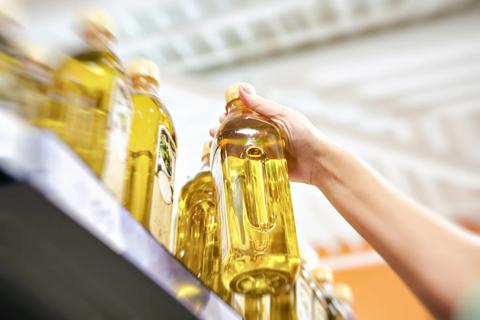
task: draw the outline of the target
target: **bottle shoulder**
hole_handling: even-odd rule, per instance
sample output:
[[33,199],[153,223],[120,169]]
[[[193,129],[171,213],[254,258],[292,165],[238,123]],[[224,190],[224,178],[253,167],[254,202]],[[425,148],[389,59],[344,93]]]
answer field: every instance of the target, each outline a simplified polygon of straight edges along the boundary
[[[224,121],[219,130],[224,131],[240,131],[241,134],[250,134],[259,131],[265,131],[269,133],[275,134],[279,134],[279,129],[272,121],[265,117],[259,114],[252,112],[241,112],[237,111],[227,115]],[[249,129],[251,130],[244,130]]]
[[215,198],[215,188],[214,181],[212,175],[210,171],[200,171],[181,188],[179,202],[195,202],[205,200],[211,200]]
[[66,72],[70,72],[72,69],[77,71],[81,69],[92,74],[92,76],[104,76],[106,75],[115,76],[126,80],[123,66],[120,60],[112,51],[106,50],[97,50],[89,48],[85,48],[76,52],[66,59],[58,68],[58,73]]
[[222,124],[219,128],[217,135],[217,140],[220,141],[227,139],[228,140],[234,140],[238,139],[243,140],[247,139],[251,141],[256,140],[260,140],[270,143],[282,141],[280,129],[269,119],[259,114],[252,112],[241,112],[237,111],[227,115],[227,116]]

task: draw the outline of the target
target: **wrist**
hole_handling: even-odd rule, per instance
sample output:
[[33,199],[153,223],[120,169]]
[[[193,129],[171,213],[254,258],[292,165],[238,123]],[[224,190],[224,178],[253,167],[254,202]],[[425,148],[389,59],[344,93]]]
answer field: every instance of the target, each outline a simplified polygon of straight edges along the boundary
[[339,156],[340,153],[337,147],[318,132],[315,132],[315,142],[312,149],[312,162],[310,167],[312,171],[311,176],[311,184],[321,189],[330,180],[335,177],[335,163],[340,162],[334,159]]

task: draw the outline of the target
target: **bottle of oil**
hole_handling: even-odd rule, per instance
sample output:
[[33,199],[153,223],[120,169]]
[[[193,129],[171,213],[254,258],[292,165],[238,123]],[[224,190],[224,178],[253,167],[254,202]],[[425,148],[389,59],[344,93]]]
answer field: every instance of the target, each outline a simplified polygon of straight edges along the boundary
[[91,12],[85,15],[80,23],[81,33],[86,43],[86,47],[78,53],[69,58],[58,69],[55,75],[55,84],[57,93],[62,97],[62,107],[65,111],[65,122],[64,137],[74,150],[92,169],[103,181],[117,199],[122,200],[124,185],[124,174],[126,165],[132,113],[131,100],[124,71],[120,61],[111,49],[115,39],[109,17],[99,12]]
[[21,51],[15,37],[19,26],[18,19],[19,11],[18,2],[14,3],[13,1],[1,1],[0,4],[0,108],[8,109],[14,112],[18,112],[18,98],[17,94],[18,82],[18,77],[20,69],[20,64],[19,59],[21,56]]
[[133,114],[128,154],[124,201],[125,205],[136,219],[146,227],[153,236],[168,248],[170,239],[170,229],[173,199],[173,190],[176,148],[176,135],[170,114],[158,97],[159,77],[158,65],[148,60],[139,59],[131,61],[126,70],[131,82],[133,107]]
[[175,249],[175,256],[180,260],[209,287],[222,297],[225,301],[230,302],[229,292],[223,285],[221,280],[220,231],[217,214],[216,197],[216,192],[214,182],[210,170],[209,160],[211,140],[204,142],[201,160],[202,160],[202,166],[199,173],[184,185],[180,192],[177,215]]
[[225,92],[227,117],[219,129],[213,147],[213,163],[212,170],[217,188],[222,234],[222,278],[225,286],[236,292],[253,295],[285,292],[293,282],[298,272],[300,263],[287,169],[287,164],[283,153],[284,145],[280,131],[270,120],[248,109],[239,98],[239,83],[229,87]]
[[353,299],[353,294],[351,288],[347,284],[341,283],[337,283],[333,285],[333,291],[335,299],[336,315],[337,313],[335,320],[355,320],[355,315],[352,307]]

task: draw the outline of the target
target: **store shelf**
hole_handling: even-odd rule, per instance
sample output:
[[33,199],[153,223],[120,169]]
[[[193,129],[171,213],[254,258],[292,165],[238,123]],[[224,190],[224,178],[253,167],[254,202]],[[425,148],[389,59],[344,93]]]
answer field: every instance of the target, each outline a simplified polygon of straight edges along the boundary
[[33,128],[5,110],[0,110],[0,318],[13,318],[1,316],[14,312],[16,318],[81,319],[240,319],[226,303],[207,288],[163,247],[146,232],[111,195],[81,161],[58,139],[51,133]]

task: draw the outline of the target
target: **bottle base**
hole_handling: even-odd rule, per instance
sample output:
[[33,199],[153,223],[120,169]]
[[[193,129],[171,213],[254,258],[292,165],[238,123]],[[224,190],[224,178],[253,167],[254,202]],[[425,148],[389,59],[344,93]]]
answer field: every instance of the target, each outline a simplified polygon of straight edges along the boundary
[[230,287],[232,291],[243,294],[254,295],[275,294],[289,290],[291,282],[291,277],[290,273],[277,270],[267,269],[257,269],[239,275],[233,279],[230,284]]

